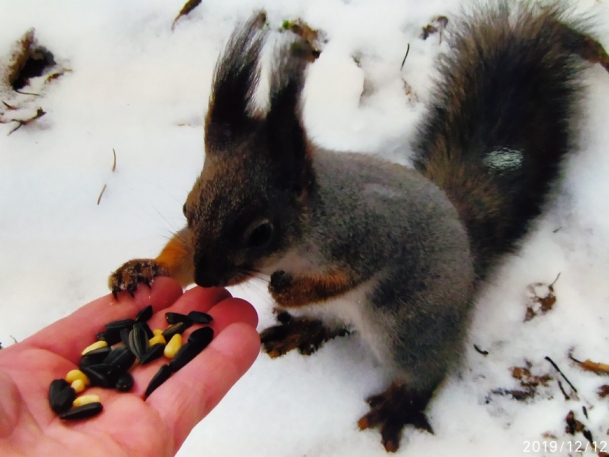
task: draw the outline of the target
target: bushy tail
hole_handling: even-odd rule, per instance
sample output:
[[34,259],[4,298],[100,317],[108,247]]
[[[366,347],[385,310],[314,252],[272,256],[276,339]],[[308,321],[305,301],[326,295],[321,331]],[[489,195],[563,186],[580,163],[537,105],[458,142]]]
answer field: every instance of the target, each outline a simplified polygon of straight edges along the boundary
[[451,48],[440,64],[440,81],[427,117],[420,129],[415,146],[415,167],[444,190],[457,209],[470,235],[478,276],[484,277],[490,265],[498,255],[513,248],[514,244],[525,231],[529,221],[539,214],[550,183],[556,178],[561,157],[572,147],[571,122],[580,94],[580,74],[587,64],[584,60],[600,62],[609,70],[609,58],[600,44],[589,36],[581,23],[565,21],[563,9],[556,6],[544,8],[517,3],[513,8],[502,0],[490,8],[474,13],[457,25],[451,37]]

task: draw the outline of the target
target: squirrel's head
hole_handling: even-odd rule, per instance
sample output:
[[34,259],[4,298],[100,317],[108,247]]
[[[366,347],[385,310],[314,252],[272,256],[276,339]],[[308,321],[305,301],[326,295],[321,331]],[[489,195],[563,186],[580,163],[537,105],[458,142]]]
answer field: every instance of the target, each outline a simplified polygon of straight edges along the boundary
[[194,252],[195,282],[204,287],[233,285],[249,278],[256,272],[276,262],[300,237],[307,210],[307,200],[314,187],[310,147],[300,120],[299,101],[307,59],[308,45],[300,41],[282,49],[271,76],[269,106],[266,114],[253,113],[252,100],[260,78],[259,58],[266,37],[264,13],[258,13],[242,28],[233,33],[216,69],[205,127],[206,156],[203,170],[187,199],[184,208]]

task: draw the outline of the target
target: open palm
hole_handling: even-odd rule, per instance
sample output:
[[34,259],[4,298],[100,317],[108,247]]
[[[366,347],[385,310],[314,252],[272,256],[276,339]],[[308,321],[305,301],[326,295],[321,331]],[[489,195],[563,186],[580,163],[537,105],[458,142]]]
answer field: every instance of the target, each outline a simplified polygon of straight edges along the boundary
[[[157,278],[151,290],[141,286],[133,298],[122,294],[118,303],[109,295],[96,300],[27,339],[0,352],[0,455],[55,456],[171,456],[175,454],[193,427],[212,410],[230,388],[252,364],[259,351],[259,338],[256,332],[257,316],[252,306],[243,300],[232,298],[226,290],[219,288],[205,289],[198,287],[183,293],[177,282],[167,278]],[[111,389],[89,388],[86,392],[98,394],[104,407],[100,415],[86,420],[71,422],[62,421],[49,407],[48,390],[51,380],[64,377],[68,371],[77,367],[82,349],[93,341],[95,335],[109,321],[131,317],[148,304],[152,305],[155,313],[149,322],[151,328],[165,328],[164,311],[185,312],[196,310],[208,312],[215,319],[212,323],[216,336],[210,345],[190,363],[176,373],[145,400],[143,395],[148,383],[163,362],[159,360],[132,370],[136,384],[128,394]]]

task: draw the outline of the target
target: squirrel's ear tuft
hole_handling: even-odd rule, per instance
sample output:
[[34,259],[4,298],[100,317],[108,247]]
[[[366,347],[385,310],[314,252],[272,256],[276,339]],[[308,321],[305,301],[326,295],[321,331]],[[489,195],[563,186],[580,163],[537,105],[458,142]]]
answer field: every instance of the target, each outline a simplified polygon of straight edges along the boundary
[[213,145],[223,145],[239,138],[255,129],[259,121],[255,120],[248,112],[249,107],[260,79],[260,69],[259,65],[260,55],[266,39],[267,33],[265,29],[266,14],[261,11],[254,14],[243,27],[236,29],[232,34],[216,67],[205,127],[205,133],[207,150],[214,150]]
[[269,150],[272,160],[280,169],[282,175],[290,178],[290,187],[299,190],[310,185],[312,181],[312,159],[311,154],[312,148],[308,141],[302,121],[300,99],[305,77],[304,73],[308,63],[314,60],[312,47],[305,41],[297,37],[293,42],[282,47],[276,60],[271,76],[269,110],[265,120],[266,132]]

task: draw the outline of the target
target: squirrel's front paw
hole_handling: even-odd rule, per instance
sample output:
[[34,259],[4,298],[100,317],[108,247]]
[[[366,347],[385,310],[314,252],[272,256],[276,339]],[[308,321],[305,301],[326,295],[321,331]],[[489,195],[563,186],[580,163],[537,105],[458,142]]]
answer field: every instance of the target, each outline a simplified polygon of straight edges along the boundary
[[155,276],[169,276],[169,272],[157,262],[152,259],[135,259],[127,262],[110,275],[108,283],[114,297],[117,298],[119,292],[127,291],[132,297],[140,283],[144,284],[150,287]]
[[292,350],[296,349],[303,355],[310,355],[316,351],[322,344],[329,340],[339,336],[344,336],[350,333],[345,329],[332,329],[328,328],[319,320],[310,319],[305,317],[298,317],[292,316],[285,312],[277,314],[277,320],[282,324],[267,328],[260,334],[261,338],[262,348],[272,359],[283,355]]

